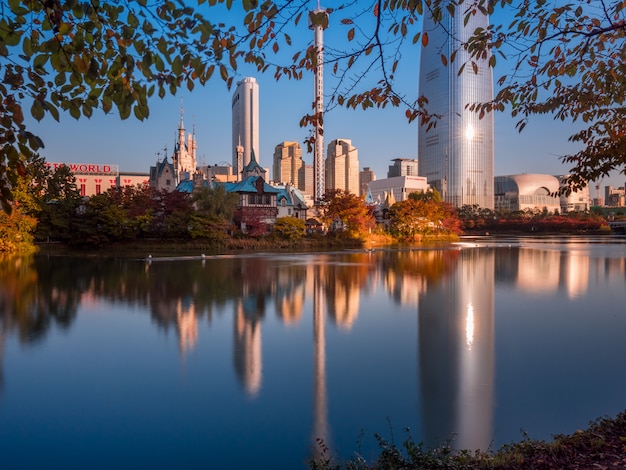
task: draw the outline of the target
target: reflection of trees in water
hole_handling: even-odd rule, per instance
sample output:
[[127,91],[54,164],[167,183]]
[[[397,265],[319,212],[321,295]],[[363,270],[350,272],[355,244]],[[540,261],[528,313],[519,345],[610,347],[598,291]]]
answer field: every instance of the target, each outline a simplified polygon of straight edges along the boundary
[[[196,319],[205,316],[210,320],[214,311],[232,300],[241,300],[244,317],[262,318],[268,302],[273,299],[277,315],[285,322],[299,322],[305,301],[306,265],[300,258],[293,264],[279,258],[262,256],[209,258],[204,260],[146,262],[142,260],[120,259],[100,257],[64,257],[36,256],[31,258],[16,258],[0,261],[0,326],[3,331],[16,331],[22,341],[33,341],[43,336],[52,324],[68,329],[74,319],[81,300],[86,295],[113,303],[119,302],[149,309],[152,319],[162,328],[175,327],[191,341],[195,335],[189,315]],[[418,276],[434,279],[443,274],[453,258],[457,256],[457,251],[378,252],[372,253],[352,253],[337,255],[310,255],[321,268],[321,286],[326,292],[329,315],[338,326],[349,327],[358,314],[360,293],[368,290],[378,275],[387,278],[387,287],[393,296],[399,281]]]
[[428,284],[438,282],[453,270],[457,262],[460,252],[456,250],[422,250],[410,251],[402,251],[386,252],[381,262],[381,270],[386,288],[397,303],[402,304],[417,304],[419,295],[424,292]]
[[50,261],[38,258],[27,257],[7,259],[0,261],[0,325],[3,331],[15,331],[22,342],[33,342],[42,338],[52,324],[67,329],[75,318],[81,291],[81,287],[73,276],[79,266],[62,263],[59,267]]

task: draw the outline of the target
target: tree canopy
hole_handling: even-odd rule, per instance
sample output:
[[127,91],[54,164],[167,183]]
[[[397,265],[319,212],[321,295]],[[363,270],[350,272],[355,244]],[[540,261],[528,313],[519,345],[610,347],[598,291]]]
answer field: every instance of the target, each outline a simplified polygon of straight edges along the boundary
[[[229,87],[243,63],[281,78],[300,79],[316,66],[317,54],[310,41],[303,45],[293,39],[306,21],[323,22],[326,15],[309,15],[310,0],[199,0],[195,3],[178,0],[160,2],[115,0],[9,0],[0,4],[0,205],[9,212],[13,188],[25,173],[25,159],[45,144],[25,123],[25,113],[40,121],[48,115],[57,120],[63,111],[75,118],[91,116],[96,109],[125,118],[147,119],[150,100],[206,83],[215,73]],[[345,27],[346,43],[325,50],[326,70],[336,78],[327,105],[360,108],[402,106],[408,119],[435,127],[438,118],[428,113],[428,97],[410,98],[405,90],[398,90],[394,76],[402,60],[402,46],[429,47],[427,34],[421,32],[420,15],[431,14],[438,18],[445,12],[468,16],[487,12],[495,22],[485,30],[476,30],[465,46],[473,57],[464,67],[476,71],[478,57],[489,57],[490,67],[504,62],[505,75],[497,80],[499,89],[492,102],[467,104],[477,112],[507,111],[517,118],[520,131],[535,114],[551,114],[556,119],[577,122],[580,128],[569,139],[582,145],[582,151],[561,158],[572,167],[569,183],[575,189],[614,170],[623,171],[626,161],[626,2],[622,0],[584,0],[570,3],[542,0],[375,0],[356,2],[347,0],[327,9]],[[319,119],[313,110],[300,121],[305,127]],[[441,59],[444,64],[454,63],[455,53]]]
[[345,232],[349,237],[358,238],[369,232],[375,225],[375,220],[371,210],[365,203],[363,198],[343,190],[337,189],[333,190],[327,190],[324,195],[320,209],[320,218],[332,232]]

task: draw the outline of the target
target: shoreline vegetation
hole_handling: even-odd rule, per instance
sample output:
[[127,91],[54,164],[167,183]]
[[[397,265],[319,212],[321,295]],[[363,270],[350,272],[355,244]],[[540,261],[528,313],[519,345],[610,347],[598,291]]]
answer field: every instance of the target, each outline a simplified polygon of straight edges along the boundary
[[[550,213],[546,208],[508,211],[486,209],[473,205],[456,208],[442,201],[439,193],[434,189],[409,194],[405,200],[388,205],[368,205],[363,198],[342,190],[328,190],[320,203],[311,214],[301,213],[278,217],[278,208],[244,204],[246,197],[217,188],[188,193],[160,191],[145,185],[116,188],[85,198],[76,190],[75,179],[66,167],[57,168],[52,174],[40,158],[29,165],[33,174],[22,183],[11,215],[0,210],[0,253],[28,253],[39,247],[59,251],[62,245],[69,252],[123,252],[132,246],[145,252],[196,250],[200,253],[230,252],[358,248],[372,249],[373,245],[400,246],[454,241],[461,235],[516,234],[579,234],[610,230],[605,217],[597,212]],[[42,193],[32,188],[47,188]]]
[[613,418],[602,418],[590,423],[587,429],[579,430],[569,435],[555,435],[551,441],[524,439],[516,443],[503,445],[499,450],[486,452],[462,450],[458,451],[447,445],[432,449],[426,449],[420,444],[416,444],[409,438],[400,445],[388,442],[376,435],[381,452],[375,462],[368,463],[358,456],[346,461],[336,461],[326,455],[322,442],[320,445],[323,453],[322,457],[310,463],[310,468],[314,470],[374,470],[391,469],[416,470],[420,469],[471,470],[511,470],[534,469],[541,470],[572,469],[626,469],[626,409]]
[[314,235],[301,238],[297,240],[289,240],[274,236],[258,237],[229,237],[218,241],[199,239],[181,241],[169,239],[148,239],[114,242],[100,246],[77,246],[59,242],[36,242],[37,253],[48,254],[92,254],[104,252],[113,255],[135,254],[140,252],[153,255],[178,253],[183,254],[199,254],[213,255],[222,253],[283,252],[297,251],[301,252],[325,250],[364,249],[369,251],[379,249],[402,249],[408,247],[422,247],[437,246],[458,241],[466,237],[478,237],[495,241],[502,237],[515,236],[528,237],[571,236],[612,236],[608,230],[596,230],[567,232],[547,231],[538,233],[518,231],[493,231],[476,230],[466,231],[460,235],[450,234],[438,236],[425,237],[420,241],[410,243],[397,240],[386,234],[373,234],[359,238],[341,237],[343,236]]

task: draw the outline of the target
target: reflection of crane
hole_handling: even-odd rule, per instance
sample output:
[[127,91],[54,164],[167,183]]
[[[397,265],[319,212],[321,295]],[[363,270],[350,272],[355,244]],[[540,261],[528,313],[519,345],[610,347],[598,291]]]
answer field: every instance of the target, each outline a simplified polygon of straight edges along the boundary
[[329,438],[326,375],[325,321],[325,311],[326,303],[321,268],[319,265],[314,268],[313,296],[314,350],[314,406],[313,451],[316,459],[324,457],[324,452],[330,445]]

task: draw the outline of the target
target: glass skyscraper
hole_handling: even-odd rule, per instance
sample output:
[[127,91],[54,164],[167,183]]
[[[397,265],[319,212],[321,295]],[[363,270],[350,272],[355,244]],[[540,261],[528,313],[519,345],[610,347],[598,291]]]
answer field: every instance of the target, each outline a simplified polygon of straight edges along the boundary
[[[419,81],[419,93],[428,99],[427,111],[439,116],[436,127],[427,131],[425,126],[419,126],[418,144],[419,175],[427,178],[429,184],[440,192],[443,199],[457,207],[476,204],[484,208],[494,209],[494,138],[493,113],[488,113],[480,120],[478,113],[466,109],[467,104],[492,101],[493,87],[492,71],[488,64],[488,58],[477,61],[478,69],[476,74],[470,62],[466,65],[462,73],[458,74],[460,67],[470,60],[469,54],[461,48],[461,42],[466,41],[478,27],[486,28],[489,24],[487,16],[479,13],[470,16],[469,21],[464,25],[464,14],[459,8],[453,18],[446,9],[442,8],[443,17],[440,23],[435,22],[429,14],[424,16],[423,32],[428,34],[428,45],[422,48]],[[449,59],[453,51],[457,51],[455,61],[445,66],[442,61],[442,55]]]

